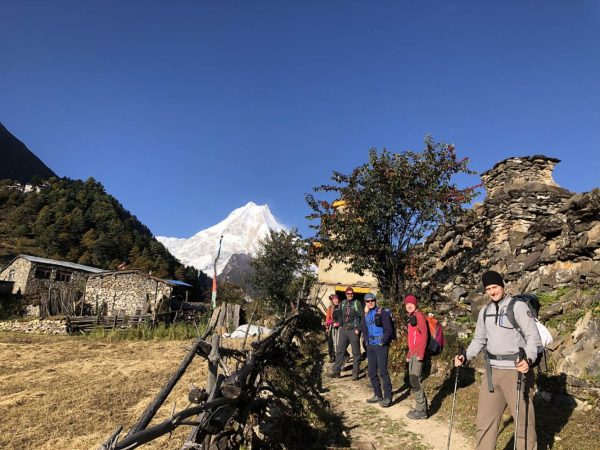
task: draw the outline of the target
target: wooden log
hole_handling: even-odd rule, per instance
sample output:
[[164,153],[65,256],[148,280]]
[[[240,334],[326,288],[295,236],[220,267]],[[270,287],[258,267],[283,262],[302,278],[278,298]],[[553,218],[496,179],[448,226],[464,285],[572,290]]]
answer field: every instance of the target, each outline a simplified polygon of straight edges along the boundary
[[219,307],[218,307],[214,310],[211,316],[211,318],[209,322],[208,329],[213,329],[217,324],[218,319],[221,309],[220,305]]
[[207,389],[210,392],[213,388],[217,378],[218,370],[219,351],[220,337],[219,333],[215,333],[212,337],[211,344],[211,350],[208,356],[209,365],[208,363]]
[[234,305],[233,327],[233,331],[239,327],[240,323],[240,317],[241,305]]

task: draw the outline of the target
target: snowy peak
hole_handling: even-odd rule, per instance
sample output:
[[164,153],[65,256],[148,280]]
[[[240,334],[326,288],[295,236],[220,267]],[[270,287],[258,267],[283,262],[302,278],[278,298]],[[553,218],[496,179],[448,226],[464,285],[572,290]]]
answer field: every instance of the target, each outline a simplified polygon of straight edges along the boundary
[[213,274],[213,263],[217,253],[219,240],[223,235],[221,254],[217,266],[217,274],[221,272],[234,254],[243,254],[251,256],[255,255],[260,241],[268,234],[269,230],[281,231],[285,228],[272,214],[268,205],[258,205],[253,202],[248,202],[247,204],[232,211],[224,220],[213,226],[197,233],[188,239],[158,236],[157,239],[176,257],[184,264],[193,266],[209,275]]

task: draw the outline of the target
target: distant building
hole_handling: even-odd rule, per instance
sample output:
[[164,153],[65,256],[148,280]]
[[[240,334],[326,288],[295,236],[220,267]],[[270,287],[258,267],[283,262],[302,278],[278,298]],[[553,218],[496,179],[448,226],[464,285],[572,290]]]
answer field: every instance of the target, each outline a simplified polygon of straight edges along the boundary
[[13,259],[0,273],[0,281],[12,282],[12,294],[20,293],[26,304],[34,304],[42,307],[41,315],[52,315],[72,312],[76,304],[80,302],[85,290],[87,275],[103,272],[104,270],[88,266],[67,262],[21,254]]
[[112,315],[130,316],[151,313],[155,317],[160,319],[158,315],[169,312],[171,300],[175,289],[179,287],[192,287],[188,284],[174,280],[164,280],[137,270],[122,270],[93,274],[88,277],[85,295],[85,301],[96,313]]
[[348,264],[342,263],[337,263],[325,258],[318,258],[318,276],[317,281],[313,287],[312,296],[315,300],[318,306],[325,307],[329,304],[328,296],[332,294],[337,294],[341,300],[345,298],[345,291],[347,287],[351,286],[355,293],[355,298],[362,300],[365,294],[370,293],[377,293],[378,289],[378,283],[376,279],[372,274],[368,272],[361,276],[348,270]]

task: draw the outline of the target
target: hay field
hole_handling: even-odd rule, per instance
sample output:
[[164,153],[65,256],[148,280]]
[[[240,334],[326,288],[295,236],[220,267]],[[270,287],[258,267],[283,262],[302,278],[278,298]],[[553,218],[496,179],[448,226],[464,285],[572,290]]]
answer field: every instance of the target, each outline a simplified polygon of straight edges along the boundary
[[[112,342],[79,338],[21,334],[0,332],[0,449],[96,449],[119,425],[123,425],[125,432],[131,427],[162,386],[179,365],[192,341],[164,341]],[[174,402],[178,410],[187,406],[187,392],[191,382],[198,386],[204,386],[206,378],[206,365],[201,358],[196,358],[152,423],[156,423],[169,416]],[[170,441],[165,436],[143,447],[155,449],[180,448],[189,431],[189,427],[182,427],[173,433]]]

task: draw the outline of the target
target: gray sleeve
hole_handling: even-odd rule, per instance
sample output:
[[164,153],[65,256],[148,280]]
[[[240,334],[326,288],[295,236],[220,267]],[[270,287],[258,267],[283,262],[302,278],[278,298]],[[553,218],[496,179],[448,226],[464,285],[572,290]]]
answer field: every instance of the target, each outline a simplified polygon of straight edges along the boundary
[[480,352],[487,344],[487,339],[484,321],[484,313],[487,305],[480,310],[476,326],[475,333],[474,337],[467,349],[466,353],[468,362],[469,361],[476,357]]
[[514,307],[514,316],[524,335],[525,339],[525,351],[528,358],[533,361],[537,358],[538,352],[538,348],[543,346],[542,345],[541,339],[533,316],[527,305],[522,302],[515,302]]

